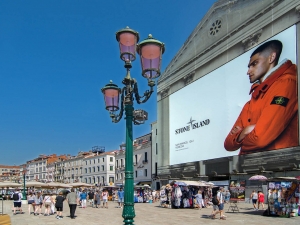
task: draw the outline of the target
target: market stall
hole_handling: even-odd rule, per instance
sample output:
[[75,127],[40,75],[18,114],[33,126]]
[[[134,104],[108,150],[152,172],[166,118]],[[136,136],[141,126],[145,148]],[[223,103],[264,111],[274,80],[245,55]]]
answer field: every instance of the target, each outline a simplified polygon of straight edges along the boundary
[[[177,180],[173,180],[170,184],[166,185],[164,189],[160,191],[161,199],[161,207],[184,208],[192,208],[196,207],[198,208],[205,207],[209,201],[211,197],[211,189],[214,183],[210,183],[203,181],[195,181]],[[199,200],[195,201],[196,194]],[[161,196],[163,192],[164,197]]]
[[268,208],[267,212],[269,216],[290,217],[294,217],[300,215],[299,203],[299,193],[300,191],[299,182],[296,178],[290,177],[279,177],[275,178],[271,178],[267,181],[268,193]]

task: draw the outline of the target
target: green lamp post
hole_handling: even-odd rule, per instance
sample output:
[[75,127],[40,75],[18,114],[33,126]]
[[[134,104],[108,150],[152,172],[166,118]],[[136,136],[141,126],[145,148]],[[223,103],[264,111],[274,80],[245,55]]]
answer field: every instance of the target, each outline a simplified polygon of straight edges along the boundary
[[[143,41],[138,44],[139,38],[139,33],[127,27],[116,33],[116,38],[119,44],[120,52],[120,57],[125,63],[124,67],[126,68],[127,72],[125,77],[122,82],[124,86],[122,89],[111,82],[101,89],[104,97],[106,108],[110,113],[110,117],[112,118],[112,122],[117,123],[121,120],[125,109],[126,131],[126,140],[125,163],[125,187],[124,206],[122,215],[124,219],[124,225],[133,224],[135,215],[134,204],[134,198],[133,153],[133,143],[132,124],[139,125],[144,123],[148,115],[144,110],[134,110],[133,106],[134,98],[138,104],[145,103],[150,97],[153,92],[153,88],[155,85],[155,81],[151,80],[160,76],[161,61],[165,48],[163,43],[155,39],[150,35]],[[143,96],[140,96],[138,90],[138,84],[136,80],[130,76],[131,62],[136,59],[135,51],[140,55],[142,70],[142,76],[148,80],[148,85],[151,89],[145,91]],[[119,96],[121,96],[121,102],[119,108]]]

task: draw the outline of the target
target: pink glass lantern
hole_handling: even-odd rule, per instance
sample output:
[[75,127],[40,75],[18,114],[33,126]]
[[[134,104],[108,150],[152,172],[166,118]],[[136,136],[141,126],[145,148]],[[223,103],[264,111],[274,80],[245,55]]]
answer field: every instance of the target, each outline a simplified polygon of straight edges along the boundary
[[101,90],[104,95],[105,104],[106,106],[106,110],[111,111],[118,111],[119,109],[119,95],[121,91],[119,87],[118,89],[118,86],[112,83],[112,81],[109,81],[111,82],[101,89]]
[[120,53],[120,57],[123,61],[128,62],[134,61],[136,58],[135,54],[136,46],[136,45],[139,40],[139,33],[133,30],[128,27],[125,27],[127,28],[121,30],[116,33],[116,38],[119,43]]
[[160,76],[160,71],[162,55],[164,52],[165,48],[163,43],[153,38],[151,34],[149,34],[148,38],[138,44],[137,49],[138,54],[140,55],[142,70],[142,74],[145,78],[150,79],[156,78]]

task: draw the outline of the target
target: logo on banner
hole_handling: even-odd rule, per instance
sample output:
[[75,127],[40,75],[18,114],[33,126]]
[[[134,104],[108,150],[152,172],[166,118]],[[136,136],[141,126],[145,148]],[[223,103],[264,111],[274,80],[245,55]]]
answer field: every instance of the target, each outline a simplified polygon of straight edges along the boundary
[[209,125],[210,121],[211,120],[207,119],[202,121],[197,122],[197,121],[192,119],[192,117],[191,117],[189,122],[187,124],[189,125],[175,130],[175,134],[179,134],[189,131],[200,128],[204,126]]

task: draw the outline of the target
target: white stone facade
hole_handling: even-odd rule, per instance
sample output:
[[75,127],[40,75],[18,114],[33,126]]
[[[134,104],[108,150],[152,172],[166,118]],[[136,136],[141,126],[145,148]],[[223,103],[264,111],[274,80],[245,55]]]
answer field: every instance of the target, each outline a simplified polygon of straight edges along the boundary
[[98,154],[90,155],[85,157],[82,162],[83,162],[82,168],[83,168],[82,178],[82,182],[99,186],[112,185],[115,183],[115,152],[113,151],[111,152],[106,152]]

